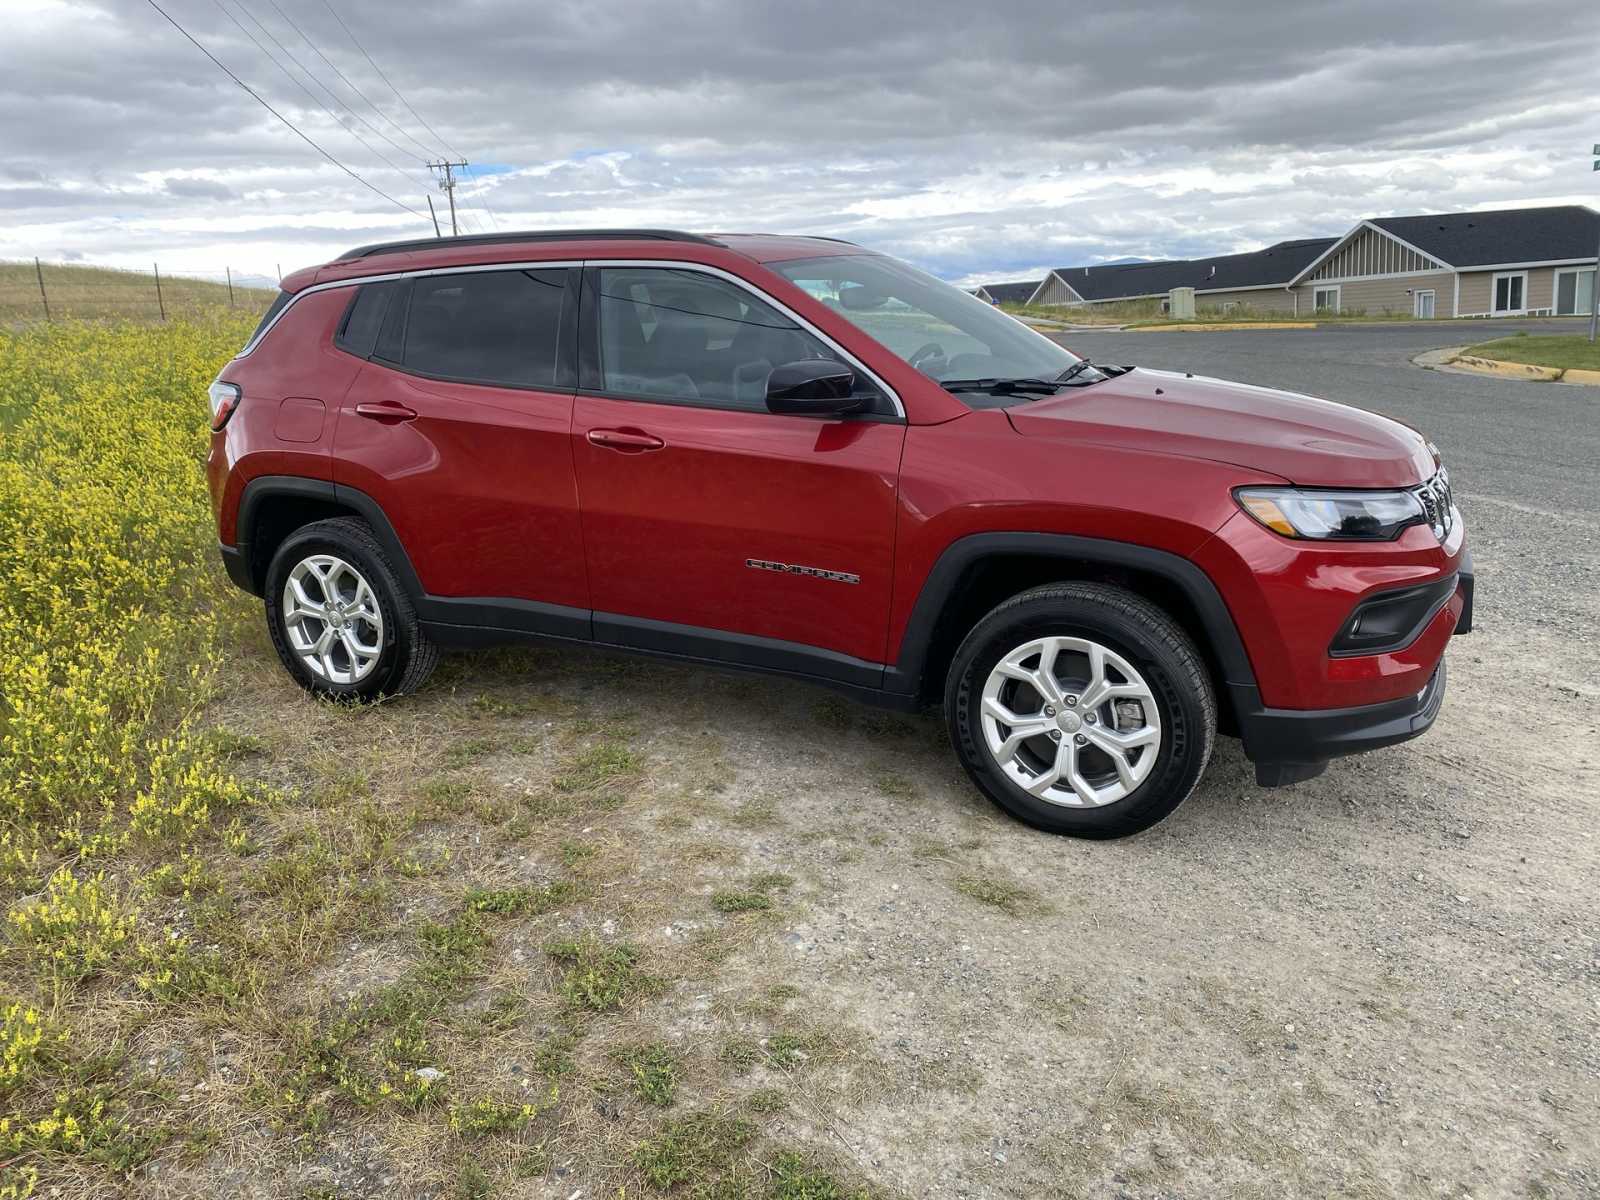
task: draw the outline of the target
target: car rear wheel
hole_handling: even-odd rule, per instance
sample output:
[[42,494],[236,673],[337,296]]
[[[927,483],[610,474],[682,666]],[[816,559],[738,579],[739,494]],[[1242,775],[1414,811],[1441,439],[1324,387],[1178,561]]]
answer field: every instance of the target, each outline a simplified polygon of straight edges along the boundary
[[1217,726],[1215,698],[1202,658],[1185,632],[1160,608],[1126,589],[1100,584],[1066,583],[1032,589],[996,607],[973,628],[956,653],[947,679],[945,708],[953,743],[967,772],[985,794],[1007,812],[1044,830],[1091,838],[1121,837],[1148,828],[1173,811],[1194,790],[1208,761]]
[[366,523],[354,518],[338,518],[309,524],[290,535],[278,549],[268,570],[265,593],[269,628],[280,659],[297,682],[314,693],[338,699],[365,700],[412,691],[421,685],[437,662],[438,650],[421,630],[413,608],[383,550]]

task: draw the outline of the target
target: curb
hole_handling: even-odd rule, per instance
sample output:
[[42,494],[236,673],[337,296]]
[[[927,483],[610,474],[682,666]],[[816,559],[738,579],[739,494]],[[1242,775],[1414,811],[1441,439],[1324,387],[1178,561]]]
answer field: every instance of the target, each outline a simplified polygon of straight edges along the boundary
[[1481,374],[1543,382],[1554,382],[1562,377],[1561,369],[1484,358],[1462,354],[1455,357],[1451,364]]
[[1468,373],[1533,382],[1557,382],[1581,386],[1600,386],[1600,371],[1580,368],[1555,368],[1486,358],[1457,353],[1438,364],[1420,362],[1422,355],[1416,361],[1423,366],[1444,365]]
[[1230,322],[1228,323],[1192,323],[1127,326],[1125,331],[1138,333],[1164,331],[1182,332],[1197,331],[1231,331],[1297,329],[1317,329],[1317,322]]

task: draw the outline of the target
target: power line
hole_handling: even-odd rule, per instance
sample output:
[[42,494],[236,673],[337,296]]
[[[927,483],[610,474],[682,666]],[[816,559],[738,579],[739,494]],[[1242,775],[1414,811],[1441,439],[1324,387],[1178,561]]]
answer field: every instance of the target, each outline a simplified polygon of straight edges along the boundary
[[368,189],[412,215],[423,218],[422,214],[379,188],[345,165],[286,118],[214,55],[181,25],[154,0],[146,0],[160,15],[242,89],[323,157]]
[[[338,106],[354,120],[364,126],[375,135],[383,140],[398,153],[408,158],[412,156],[412,152],[396,143],[381,130],[374,126],[342,99],[334,90],[329,87],[312,71],[256,16],[242,0],[233,0],[237,6],[265,36],[271,40],[285,56]],[[352,128],[351,133],[359,138]],[[312,44],[312,50],[317,48]]]
[[267,0],[284,21],[290,26],[324,63],[328,65],[343,82],[381,118],[388,121],[399,132],[423,152],[424,157],[431,157],[433,152],[419,142],[378,108],[309,37],[284,10],[276,0]]
[[[222,0],[212,0],[216,6],[273,64],[290,82],[294,84],[338,126],[357,140],[368,150],[409,181],[418,182],[407,171],[365,140],[356,130],[347,126],[327,104],[320,99],[283,65],[234,15],[224,4]],[[241,10],[273,41],[278,42],[244,6],[236,0]],[[304,67],[280,44],[276,44],[305,72]]]
[[[445,147],[449,154],[439,154],[438,158],[446,158],[452,155],[456,158],[465,161],[466,157],[453,147],[429,124],[406,98],[378,64],[329,0],[322,0],[325,7],[344,31],[346,35],[403,107],[437,142]],[[494,226],[498,229],[498,222],[486,200],[480,194],[474,194],[473,199],[484,211]],[[479,181],[468,165],[464,170],[476,186]],[[409,140],[416,141],[407,134]]]
[[323,0],[324,5],[369,64],[405,108],[436,141],[457,158],[465,157],[440,136],[405,98],[378,65],[332,5],[330,0]]

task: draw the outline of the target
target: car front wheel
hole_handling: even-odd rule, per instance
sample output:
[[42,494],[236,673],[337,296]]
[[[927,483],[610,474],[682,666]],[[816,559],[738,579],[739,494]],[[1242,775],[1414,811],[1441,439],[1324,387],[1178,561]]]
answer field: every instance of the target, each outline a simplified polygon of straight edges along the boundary
[[952,741],[968,774],[987,796],[1010,814],[1047,831],[1091,838],[1122,837],[1148,828],[1172,812],[1195,788],[1209,759],[1216,728],[1216,701],[1204,662],[1188,635],[1163,610],[1131,591],[1104,584],[1066,583],[1035,588],[1001,604],[977,623],[956,652],[947,681],[945,707]]

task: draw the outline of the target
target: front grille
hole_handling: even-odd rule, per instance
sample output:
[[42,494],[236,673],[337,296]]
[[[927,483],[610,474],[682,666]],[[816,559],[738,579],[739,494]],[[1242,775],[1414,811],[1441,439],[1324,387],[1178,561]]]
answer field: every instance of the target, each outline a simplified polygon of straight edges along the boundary
[[1428,524],[1438,540],[1443,544],[1453,528],[1454,518],[1453,498],[1447,470],[1441,467],[1435,476],[1412,490],[1422,505]]

